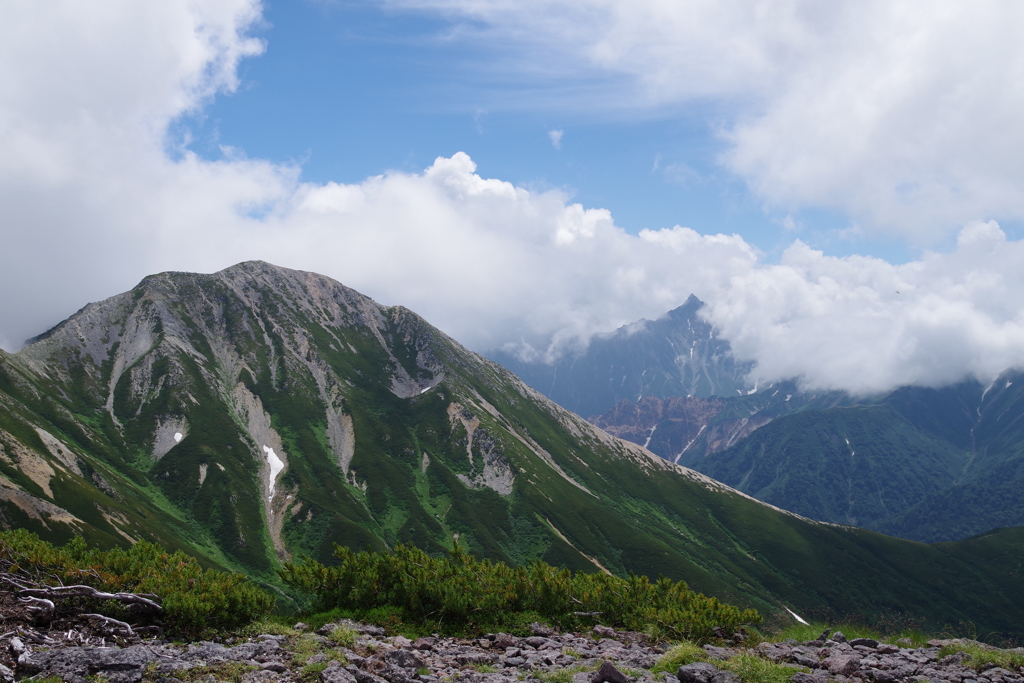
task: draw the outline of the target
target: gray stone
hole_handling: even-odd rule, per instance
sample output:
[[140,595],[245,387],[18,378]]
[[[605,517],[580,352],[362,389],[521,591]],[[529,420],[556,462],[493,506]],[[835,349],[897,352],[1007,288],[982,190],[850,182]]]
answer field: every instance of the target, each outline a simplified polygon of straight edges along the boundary
[[711,683],[741,683],[740,678],[734,673],[730,671],[720,671],[711,678]]
[[268,661],[260,664],[260,668],[263,670],[271,671],[279,673],[282,673],[288,670],[288,668],[284,663],[275,661]]
[[0,664],[0,683],[12,683],[14,680],[14,672],[3,664]]
[[879,644],[877,640],[869,638],[856,638],[848,642],[852,647],[863,646],[874,649],[878,647]]
[[340,667],[327,667],[320,675],[320,679],[322,683],[356,683],[356,678],[352,673],[339,666]]
[[50,651],[33,653],[27,657],[29,666],[24,667],[26,672],[41,673],[45,676],[60,676],[63,680],[78,683],[85,680],[87,676],[99,676],[112,683],[138,683],[146,666],[156,660],[158,656],[154,649],[146,646],[134,646],[124,649],[113,648],[73,647]]
[[372,673],[358,668],[353,671],[348,669],[352,674],[358,683],[386,683],[384,679]]
[[410,650],[400,649],[395,649],[384,652],[384,658],[385,662],[404,669],[417,669],[424,666],[423,660]]
[[555,633],[554,629],[549,626],[537,622],[533,622],[529,627],[532,633],[537,636],[550,636]]
[[835,675],[840,675],[849,676],[859,670],[860,664],[860,658],[851,654],[836,654],[827,658],[823,663],[824,667],[831,673]]
[[601,666],[591,677],[590,683],[629,683],[628,678],[611,663],[606,661]]
[[821,665],[820,661],[814,656],[797,653],[793,653],[790,657],[790,661],[801,666],[804,666],[813,669],[819,668]]
[[680,683],[710,683],[712,679],[720,670],[712,664],[705,662],[697,662],[691,664],[680,666],[677,671],[676,675]]
[[518,639],[506,633],[498,633],[494,641],[493,646],[498,649],[507,649],[511,647],[515,647],[518,643]]
[[735,653],[729,649],[709,645],[705,645],[704,649],[707,655],[712,659],[723,660],[731,658]]
[[835,631],[837,632],[833,633],[830,639],[834,642],[839,643],[843,643],[847,642],[846,636],[840,631]]
[[819,674],[817,675],[803,672],[799,672],[792,675],[789,680],[793,683],[823,683],[828,680],[828,676]]

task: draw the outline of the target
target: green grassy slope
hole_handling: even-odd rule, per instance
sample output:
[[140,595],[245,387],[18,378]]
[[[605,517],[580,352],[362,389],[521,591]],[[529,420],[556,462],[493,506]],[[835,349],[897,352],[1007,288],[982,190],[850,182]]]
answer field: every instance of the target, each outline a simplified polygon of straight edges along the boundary
[[[887,396],[832,407],[804,404],[800,413],[781,415],[724,450],[683,459],[686,464],[757,498],[819,520],[857,525],[902,537],[931,542],[965,538],[991,528],[1024,525],[1024,384],[1019,373],[1007,372],[986,389],[973,380],[942,389],[904,387]],[[726,401],[734,412],[750,398]],[[714,420],[725,421],[727,411],[721,411]]]

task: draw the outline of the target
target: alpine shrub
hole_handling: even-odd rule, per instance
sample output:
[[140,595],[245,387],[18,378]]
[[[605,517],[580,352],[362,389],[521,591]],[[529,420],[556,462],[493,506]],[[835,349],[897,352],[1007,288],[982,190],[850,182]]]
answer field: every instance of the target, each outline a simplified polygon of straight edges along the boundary
[[521,622],[516,616],[532,612],[564,630],[591,627],[597,618],[601,623],[631,630],[643,630],[674,639],[710,640],[715,626],[731,631],[743,624],[760,622],[760,616],[755,610],[743,610],[690,590],[686,584],[662,577],[654,581],[632,573],[628,578],[568,571],[537,561],[516,569],[502,563],[476,559],[456,544],[449,557],[436,558],[413,546],[400,545],[388,553],[358,552],[337,545],[334,552],[340,564],[329,567],[308,558],[300,563],[288,563],[278,572],[287,584],[315,596],[318,610],[345,609],[361,614],[385,607],[399,611],[403,622],[447,630],[469,631]]
[[[234,630],[268,615],[274,606],[274,598],[240,574],[203,569],[195,559],[179,551],[172,554],[151,543],[139,542],[127,549],[102,550],[88,546],[80,536],[61,547],[57,547],[24,530],[0,532],[0,559],[13,563],[22,575],[44,584],[53,585],[55,577],[65,584],[88,585],[101,591],[155,594],[165,611],[159,616],[168,635],[183,637],[197,636],[210,631]],[[116,617],[121,606],[104,600],[95,606],[96,610]]]

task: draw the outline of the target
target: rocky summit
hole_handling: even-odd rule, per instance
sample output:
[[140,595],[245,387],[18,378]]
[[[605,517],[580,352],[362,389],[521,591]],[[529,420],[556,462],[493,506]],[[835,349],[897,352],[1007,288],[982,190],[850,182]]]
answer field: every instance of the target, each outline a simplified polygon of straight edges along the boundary
[[[522,681],[541,683],[738,683],[737,662],[772,664],[793,683],[929,681],[955,683],[1007,683],[1024,681],[1024,668],[1008,669],[993,664],[973,665],[966,650],[989,647],[970,641],[930,641],[926,647],[882,643],[865,637],[847,641],[843,633],[803,643],[791,641],[743,646],[744,635],[735,633],[732,647],[705,646],[701,652],[695,645],[690,657],[702,660],[675,666],[674,651],[648,641],[643,634],[616,631],[599,625],[591,633],[558,633],[540,624],[533,624],[533,636],[521,637],[500,633],[470,640],[436,637],[386,637],[379,627],[346,621],[327,624],[311,633],[303,623],[282,633],[183,645],[151,641],[128,645],[70,645],[76,635],[69,632],[64,643],[36,636],[38,644],[26,645],[20,638],[5,634],[6,650],[14,655],[0,673],[9,682],[16,673],[41,678],[57,676],[68,683],[85,683],[98,677],[110,683],[169,682],[234,680],[243,683],[439,683],[515,683]],[[1024,649],[1011,652],[1024,658]]]

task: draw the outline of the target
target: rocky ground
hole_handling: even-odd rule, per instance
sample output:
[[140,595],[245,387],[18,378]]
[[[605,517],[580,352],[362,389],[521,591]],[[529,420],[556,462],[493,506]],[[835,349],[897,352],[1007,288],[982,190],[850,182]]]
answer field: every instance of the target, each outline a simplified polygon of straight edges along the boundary
[[154,683],[422,683],[638,683],[738,683],[741,679],[728,668],[743,656],[777,664],[792,683],[934,681],[938,683],[1005,683],[1024,681],[1024,668],[1014,671],[995,666],[969,667],[966,654],[940,655],[940,647],[962,643],[970,650],[971,641],[933,641],[925,648],[900,647],[865,639],[846,640],[841,633],[811,642],[760,643],[754,647],[704,647],[704,661],[678,666],[671,672],[653,671],[675,653],[648,642],[642,634],[618,632],[598,626],[593,633],[555,633],[536,623],[533,636],[522,638],[500,633],[473,640],[429,637],[412,640],[399,636],[386,638],[382,629],[352,622],[325,625],[314,633],[300,625],[288,635],[267,633],[250,638],[183,644],[119,637],[115,639],[75,632],[36,631],[22,628],[0,635],[0,654],[8,665],[0,665],[2,683],[20,679],[59,678],[67,682]]

